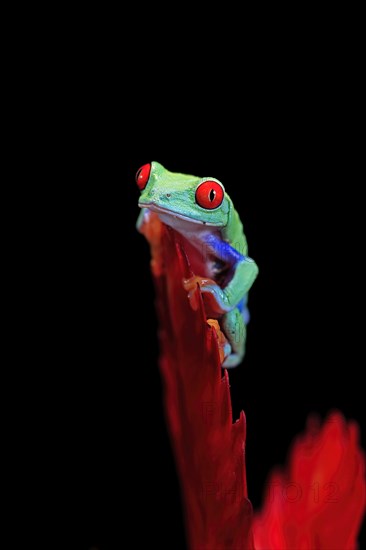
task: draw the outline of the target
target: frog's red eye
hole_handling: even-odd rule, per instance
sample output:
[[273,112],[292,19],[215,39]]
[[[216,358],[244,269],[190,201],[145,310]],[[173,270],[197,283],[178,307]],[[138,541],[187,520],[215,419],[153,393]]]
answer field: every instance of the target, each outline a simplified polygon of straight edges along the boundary
[[135,178],[138,186],[141,191],[145,188],[147,183],[149,179],[151,168],[151,164],[149,163],[144,165],[138,170],[138,171]]
[[196,200],[197,204],[203,208],[208,209],[214,209],[220,206],[223,200],[224,196],[224,191],[222,186],[218,182],[214,181],[206,181],[199,185],[196,191]]

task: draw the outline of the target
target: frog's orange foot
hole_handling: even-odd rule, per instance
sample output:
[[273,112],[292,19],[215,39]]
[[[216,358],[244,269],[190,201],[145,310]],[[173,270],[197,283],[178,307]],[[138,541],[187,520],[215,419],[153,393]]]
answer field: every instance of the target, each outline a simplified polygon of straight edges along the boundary
[[183,287],[188,292],[188,296],[192,309],[197,310],[198,306],[198,300],[196,290],[200,288],[203,301],[207,317],[208,318],[217,318],[227,311],[226,307],[223,305],[223,291],[217,284],[215,281],[209,278],[197,276],[193,276],[187,279],[183,279]]
[[146,209],[143,211],[143,215],[139,223],[138,228],[139,230],[153,247],[161,245],[162,229],[162,223],[159,218],[157,214]]
[[188,293],[188,297],[191,307],[196,312],[199,306],[199,298],[197,290],[200,283],[201,278],[197,276],[194,276],[188,279],[183,279],[183,287]]
[[157,214],[148,210],[143,212],[143,216],[138,226],[139,231],[143,234],[150,244],[151,250],[151,267],[153,274],[157,277],[161,276],[164,271],[164,265],[162,255],[162,236],[163,226]]
[[222,332],[219,324],[217,320],[213,319],[207,319],[207,324],[213,328],[216,332],[219,350],[220,360],[222,364],[227,356],[228,357],[231,353],[231,347],[223,332]]
[[197,288],[197,286],[202,287],[207,285],[212,284],[216,285],[215,281],[211,279],[198,276],[193,276],[187,279],[183,279],[183,286],[185,290],[189,292],[190,291]]
[[197,276],[193,276],[187,279],[183,279],[183,287],[188,293],[188,298],[191,306],[193,310],[197,310],[199,306],[199,299],[197,289],[209,284],[216,284],[210,279]]

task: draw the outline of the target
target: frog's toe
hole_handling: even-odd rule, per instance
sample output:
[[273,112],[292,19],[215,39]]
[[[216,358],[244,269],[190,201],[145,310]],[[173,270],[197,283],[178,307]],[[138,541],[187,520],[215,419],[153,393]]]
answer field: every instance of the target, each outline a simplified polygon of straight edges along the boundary
[[222,365],[223,368],[233,368],[237,366],[241,363],[242,359],[242,355],[235,353],[233,353],[227,356]]
[[224,358],[223,364],[227,358],[232,354],[232,348],[228,341],[226,342],[223,348],[224,356],[225,360]]

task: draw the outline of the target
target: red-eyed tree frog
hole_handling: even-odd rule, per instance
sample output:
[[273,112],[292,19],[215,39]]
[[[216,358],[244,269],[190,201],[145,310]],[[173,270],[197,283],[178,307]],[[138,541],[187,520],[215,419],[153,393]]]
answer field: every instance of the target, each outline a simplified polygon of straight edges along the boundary
[[217,319],[221,328],[227,339],[222,367],[227,368],[235,367],[242,361],[245,352],[246,328],[249,318],[247,303],[248,293],[258,273],[258,266],[248,255],[247,243],[240,218],[221,182],[214,178],[208,177],[202,178],[168,171],[157,161],[142,166],[136,175],[136,182],[141,192],[138,205],[142,209],[137,222],[138,231],[146,234],[152,217],[157,215],[161,222],[171,227],[182,236],[194,277],[183,281],[184,288],[189,292],[199,284],[203,297],[207,319]]

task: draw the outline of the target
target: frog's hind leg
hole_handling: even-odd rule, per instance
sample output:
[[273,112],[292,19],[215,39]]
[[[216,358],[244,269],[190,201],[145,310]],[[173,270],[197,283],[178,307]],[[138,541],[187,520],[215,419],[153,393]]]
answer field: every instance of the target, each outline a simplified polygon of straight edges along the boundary
[[226,357],[222,366],[225,368],[233,368],[240,364],[245,354],[246,330],[246,326],[243,314],[245,310],[242,312],[237,308],[235,308],[224,315],[220,322],[223,331],[231,347],[231,354]]

